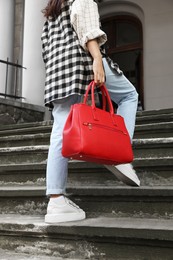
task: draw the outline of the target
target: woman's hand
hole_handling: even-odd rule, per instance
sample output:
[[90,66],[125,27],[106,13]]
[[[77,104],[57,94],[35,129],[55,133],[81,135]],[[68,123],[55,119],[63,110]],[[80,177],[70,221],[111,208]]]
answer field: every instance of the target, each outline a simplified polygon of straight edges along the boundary
[[96,57],[98,58],[94,58],[93,63],[93,64],[94,80],[97,85],[100,86],[104,84],[105,82],[105,74],[103,66],[102,57]]
[[93,58],[93,65],[94,79],[95,83],[99,86],[103,85],[105,82],[105,74],[102,60],[102,56],[100,50],[97,40],[98,39],[96,39],[88,41],[87,46],[88,49],[90,53]]

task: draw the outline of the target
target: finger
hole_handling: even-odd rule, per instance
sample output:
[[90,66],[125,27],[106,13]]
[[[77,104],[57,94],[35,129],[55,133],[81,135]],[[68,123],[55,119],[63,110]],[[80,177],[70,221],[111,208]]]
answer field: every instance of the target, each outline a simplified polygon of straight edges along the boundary
[[95,83],[100,86],[104,84],[105,82],[104,78],[100,80],[95,80]]
[[104,84],[105,80],[105,79],[104,75],[98,76],[96,75],[94,78],[95,83],[100,85]]

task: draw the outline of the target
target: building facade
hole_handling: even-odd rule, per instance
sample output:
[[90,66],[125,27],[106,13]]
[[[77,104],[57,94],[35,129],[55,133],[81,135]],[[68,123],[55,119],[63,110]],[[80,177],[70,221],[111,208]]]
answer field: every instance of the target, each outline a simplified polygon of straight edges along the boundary
[[[106,32],[108,36],[108,42],[106,46],[107,51],[114,61],[118,62],[124,73],[135,86],[139,94],[142,106],[145,110],[169,108],[173,107],[173,86],[172,82],[173,70],[173,4],[172,0],[99,0],[99,9],[103,28]],[[18,77],[17,86],[15,91],[19,96],[24,97],[23,102],[40,105],[43,106],[44,84],[45,77],[44,70],[44,66],[41,55],[41,35],[44,19],[41,11],[49,0],[0,0],[0,10],[3,10],[0,20],[0,60],[8,60],[21,65],[27,69],[18,70]],[[4,93],[4,82],[6,78],[5,68],[4,64],[0,63],[0,92]],[[14,92],[12,84],[14,81],[14,74],[9,81],[8,91],[10,94]]]

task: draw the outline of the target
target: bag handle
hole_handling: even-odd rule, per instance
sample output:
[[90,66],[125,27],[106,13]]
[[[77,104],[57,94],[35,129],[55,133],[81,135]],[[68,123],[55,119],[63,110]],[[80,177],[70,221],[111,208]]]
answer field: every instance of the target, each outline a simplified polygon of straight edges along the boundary
[[[111,99],[110,100],[110,96],[105,85],[103,85],[99,87],[102,93],[103,105],[103,110],[107,109],[106,108],[106,101],[108,102],[109,108],[109,113],[110,111],[111,115],[114,115],[114,111]],[[95,103],[94,90],[97,85],[93,80],[88,86],[88,88],[87,88],[83,103],[86,104],[87,102],[88,97],[89,93],[90,89],[91,91],[91,97],[92,103],[91,105],[94,110],[96,107]]]
[[[108,102],[109,108],[109,112],[111,116],[113,124],[113,125],[117,125],[115,121],[114,112],[114,111],[111,99],[107,89],[105,85],[99,86],[102,93],[103,106],[103,110],[106,110],[106,101]],[[91,89],[91,98],[92,102],[91,106],[93,110],[93,114],[94,120],[99,120],[95,111],[96,111],[95,98],[94,94],[94,90],[97,85],[93,80],[89,85],[86,91],[86,92],[83,103],[86,104],[88,97],[89,92]]]

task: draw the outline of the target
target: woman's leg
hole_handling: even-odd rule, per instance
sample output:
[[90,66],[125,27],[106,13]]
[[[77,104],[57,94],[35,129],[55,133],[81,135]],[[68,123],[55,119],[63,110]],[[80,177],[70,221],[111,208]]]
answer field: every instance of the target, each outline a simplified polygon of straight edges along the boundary
[[48,156],[47,167],[46,179],[47,189],[46,194],[49,195],[53,195],[64,194],[66,191],[66,187],[68,171],[68,159],[63,157],[61,153],[62,147],[62,135],[64,126],[70,110],[70,108],[72,104],[80,102],[81,97],[77,95],[73,95],[66,98],[59,100],[55,101],[54,104],[53,113],[52,111],[54,121],[50,140],[50,144]]
[[106,86],[109,92],[111,99],[118,105],[117,114],[121,115],[124,118],[126,126],[130,136],[131,140],[132,140],[134,132],[135,125],[136,115],[138,100],[138,93],[137,93],[135,88],[130,82],[124,75],[118,75],[111,70],[105,58],[104,57],[103,61],[106,77]]
[[86,215],[84,211],[81,209],[74,203],[64,196],[66,191],[66,187],[68,171],[68,159],[63,157],[61,153],[62,149],[62,139],[63,129],[70,110],[72,104],[80,102],[81,97],[77,95],[74,95],[67,98],[60,100],[54,102],[53,114],[54,122],[51,135],[49,153],[48,152],[47,173],[47,189],[46,193],[50,196],[50,198],[47,209],[47,213],[45,216],[45,222],[50,224],[63,222],[74,221],[85,219]]
[[[117,114],[121,115],[123,117],[132,142],[134,131],[135,125],[136,115],[138,100],[138,95],[135,88],[134,87],[128,80],[124,75],[118,75],[110,69],[110,68],[105,58],[104,57],[103,61],[106,77],[106,86],[109,92],[111,99],[118,105]],[[120,165],[115,166],[109,165],[105,165],[105,167],[109,170],[120,180],[129,185],[136,186],[140,186],[140,181],[137,176],[131,164],[122,164]]]

